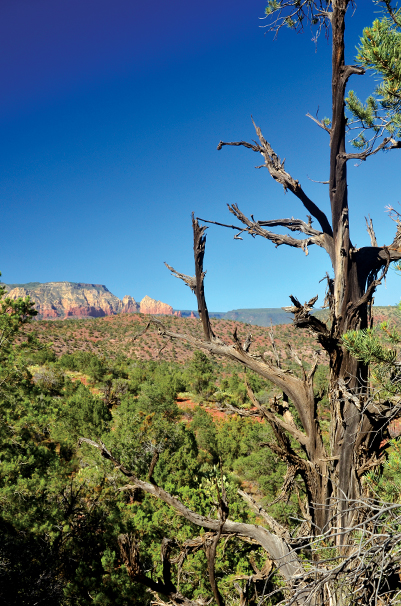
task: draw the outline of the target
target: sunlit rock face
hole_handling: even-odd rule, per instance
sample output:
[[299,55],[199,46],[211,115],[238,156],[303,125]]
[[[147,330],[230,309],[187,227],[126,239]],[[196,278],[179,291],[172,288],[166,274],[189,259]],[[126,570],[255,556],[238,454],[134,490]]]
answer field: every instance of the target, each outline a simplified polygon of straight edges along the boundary
[[140,312],[144,314],[159,315],[173,315],[173,308],[169,305],[160,301],[155,300],[146,295],[140,302]]
[[28,296],[33,300],[38,314],[37,319],[100,317],[109,316],[121,313],[136,313],[141,312],[147,314],[173,314],[173,308],[167,304],[154,300],[146,295],[139,305],[132,296],[127,295],[121,300],[110,292],[105,285],[67,282],[50,282],[41,284],[33,283],[26,285],[5,285],[8,291],[6,296],[14,300]]
[[128,295],[125,295],[122,300],[122,306],[121,313],[135,313],[139,312],[140,308],[140,305],[136,302],[134,298]]
[[122,303],[119,298],[112,294],[104,285],[94,284],[63,282],[50,282],[30,287],[17,287],[9,290],[8,296],[13,299],[29,295],[33,302],[40,318],[87,317],[100,317],[108,315],[113,315],[120,312],[122,308]]

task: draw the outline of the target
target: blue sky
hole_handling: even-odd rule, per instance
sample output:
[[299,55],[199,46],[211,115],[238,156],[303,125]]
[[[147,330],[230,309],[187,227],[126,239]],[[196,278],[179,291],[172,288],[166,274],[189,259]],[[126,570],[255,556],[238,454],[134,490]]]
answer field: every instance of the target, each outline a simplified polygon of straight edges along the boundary
[[[190,290],[170,275],[163,261],[186,273],[193,273],[191,211],[202,218],[231,223],[226,203],[237,203],[244,212],[262,220],[292,216],[306,218],[302,206],[271,179],[267,171],[253,168],[261,161],[253,152],[238,147],[216,151],[217,142],[255,138],[251,115],[308,194],[328,212],[329,204],[327,187],[309,181],[328,179],[328,137],[304,114],[330,115],[330,46],[323,36],[315,46],[310,29],[299,35],[283,30],[276,41],[261,28],[265,2],[240,0],[204,1],[201,5],[181,0],[143,2],[133,0],[2,0],[0,7],[0,118],[1,269],[3,282],[54,281],[64,280],[105,284],[116,296],[133,295],[137,301],[148,295],[184,310],[196,307]],[[290,293],[305,301],[319,292],[323,301],[324,286],[318,282],[330,268],[325,252],[311,247],[308,258],[302,252],[261,240],[233,241],[233,232],[212,226],[208,231],[205,265],[208,271],[205,285],[210,311],[249,307],[279,307],[287,304]],[[349,164],[351,236],[357,246],[369,244],[363,217],[370,212],[380,244],[391,243],[395,228],[384,212],[386,204],[398,205],[400,188],[399,151],[375,156],[358,167]],[[352,63],[359,34],[374,18],[374,4],[366,0],[347,24],[347,59]],[[400,299],[401,279],[392,271],[376,295],[376,304],[394,304]],[[351,87],[366,96],[375,84],[371,76],[351,80]]]

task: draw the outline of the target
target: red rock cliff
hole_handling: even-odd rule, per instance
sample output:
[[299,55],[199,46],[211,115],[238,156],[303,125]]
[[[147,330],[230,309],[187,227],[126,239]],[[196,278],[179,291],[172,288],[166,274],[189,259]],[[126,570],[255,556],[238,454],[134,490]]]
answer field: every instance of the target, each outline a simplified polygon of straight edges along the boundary
[[35,307],[38,312],[38,319],[94,317],[100,317],[124,313],[136,313],[140,311],[147,314],[162,314],[173,315],[173,310],[171,306],[146,296],[139,305],[132,296],[127,295],[121,300],[110,292],[104,285],[66,282],[51,282],[42,284],[35,283],[34,285],[9,286],[7,296],[16,299],[20,297],[24,298],[29,295],[35,303]]
[[153,299],[146,295],[140,303],[140,312],[146,314],[156,315],[160,314],[167,315],[173,315],[173,308],[169,305]]

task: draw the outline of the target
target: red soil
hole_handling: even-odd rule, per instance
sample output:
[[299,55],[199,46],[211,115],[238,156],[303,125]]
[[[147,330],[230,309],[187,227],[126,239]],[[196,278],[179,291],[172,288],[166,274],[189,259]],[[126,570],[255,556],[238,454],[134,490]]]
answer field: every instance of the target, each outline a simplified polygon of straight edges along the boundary
[[[203,409],[211,415],[214,421],[226,419],[229,415],[226,413],[215,409],[211,407],[203,406]],[[181,409],[185,410],[186,409],[192,410],[198,405],[189,399],[177,398],[177,406]],[[255,421],[262,423],[263,419],[259,417],[250,417]],[[250,410],[257,410],[254,408]]]

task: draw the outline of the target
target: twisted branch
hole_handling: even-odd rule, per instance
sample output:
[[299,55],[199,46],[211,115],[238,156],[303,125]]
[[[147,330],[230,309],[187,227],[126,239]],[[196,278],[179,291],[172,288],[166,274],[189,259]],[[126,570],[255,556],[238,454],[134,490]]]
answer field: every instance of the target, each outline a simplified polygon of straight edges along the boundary
[[333,234],[332,229],[325,213],[319,209],[315,203],[306,195],[298,181],[293,178],[284,168],[285,160],[281,161],[270,145],[264,138],[260,129],[252,119],[260,144],[255,143],[251,144],[244,141],[236,142],[220,142],[217,148],[219,151],[224,146],[243,146],[256,152],[261,154],[264,158],[264,165],[268,170],[273,179],[282,185],[285,191],[288,189],[301,201],[306,209],[319,223],[326,237],[332,238]]

